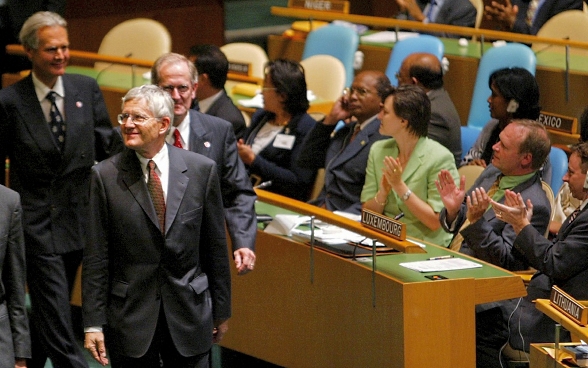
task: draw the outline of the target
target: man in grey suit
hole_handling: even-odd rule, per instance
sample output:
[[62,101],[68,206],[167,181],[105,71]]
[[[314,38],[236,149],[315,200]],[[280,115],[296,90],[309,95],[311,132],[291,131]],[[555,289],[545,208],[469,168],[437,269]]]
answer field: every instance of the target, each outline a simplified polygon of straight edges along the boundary
[[198,75],[194,64],[182,55],[173,53],[163,55],[156,60],[152,68],[152,83],[169,92],[174,102],[174,116],[170,133],[167,138],[168,143],[203,155],[215,161],[220,179],[227,226],[231,239],[235,264],[240,275],[253,270],[255,262],[255,244],[257,225],[254,207],[256,196],[243,163],[238,156],[236,142],[231,124],[224,120],[189,109],[198,89]]
[[25,283],[26,275],[24,238],[22,226],[22,212],[19,194],[1,185],[0,187],[0,317],[0,355],[0,368],[21,368],[26,367],[26,359],[31,357],[30,338],[25,303]]
[[[568,170],[562,179],[569,185],[572,196],[581,202],[580,206],[565,220],[555,238],[551,241],[545,238],[543,233],[534,228],[530,219],[536,210],[536,198],[525,199],[518,193],[506,191],[507,200],[503,204],[492,201],[492,206],[498,218],[512,226],[516,237],[513,244],[513,251],[528,259],[531,266],[538,270],[527,287],[527,296],[519,300],[514,300],[504,303],[505,312],[503,316],[513,316],[499,321],[490,321],[489,325],[485,326],[486,331],[492,331],[503,325],[499,335],[502,339],[496,345],[484,346],[493,352],[487,355],[495,358],[489,362],[484,362],[484,367],[499,367],[499,350],[507,341],[512,348],[529,352],[530,343],[555,342],[555,322],[536,308],[533,302],[537,298],[548,299],[554,284],[579,301],[588,299],[588,246],[588,213],[586,209],[588,201],[588,183],[586,174],[588,169],[588,143],[582,143],[573,147],[569,160]],[[571,341],[569,332],[561,330],[560,341]]]
[[[305,139],[298,165],[316,170],[325,167],[325,184],[317,199],[310,203],[333,211],[343,211],[356,214],[361,214],[360,196],[365,180],[365,173],[369,151],[373,143],[386,137],[379,133],[380,121],[376,116],[380,110],[381,99],[380,95],[390,84],[389,79],[381,71],[364,71],[357,75],[354,79],[348,94],[343,95],[334,105],[331,111],[322,121],[318,122]],[[335,131],[337,124],[341,120],[345,120],[345,126]]]
[[190,51],[189,60],[195,64],[198,74],[198,87],[196,91],[197,102],[199,107],[199,111],[209,115],[216,116],[232,123],[235,135],[237,139],[242,138],[245,131],[246,126],[244,118],[240,110],[236,107],[231,99],[227,94],[224,88],[226,82],[229,65],[228,59],[218,46],[206,44],[191,47]]
[[525,198],[531,198],[536,203],[532,224],[539,231],[544,233],[548,227],[551,208],[542,186],[538,171],[544,162],[550,150],[550,140],[543,125],[531,120],[514,120],[501,132],[499,142],[493,146],[494,153],[491,165],[487,166],[469,190],[465,190],[465,178],[461,179],[460,188],[456,187],[454,180],[447,172],[441,171],[437,185],[445,207],[440,214],[441,224],[446,231],[456,234],[452,246],[462,252],[512,271],[529,269],[529,261],[516,252],[511,252],[515,234],[513,228],[498,219],[493,210],[489,208],[490,198],[503,203],[505,190],[511,190],[521,194]]
[[[409,19],[425,23],[433,23],[442,24],[465,27],[474,27],[476,19],[477,11],[473,4],[468,0],[395,0],[402,10],[407,13]],[[440,36],[449,37],[458,37],[458,35],[452,34],[443,34]]]
[[448,93],[443,87],[443,73],[441,64],[438,58],[432,54],[428,53],[413,53],[406,57],[403,61],[397,76],[399,85],[414,84],[419,86],[424,89],[431,102],[431,119],[428,128],[427,136],[432,139],[440,143],[453,153],[457,168],[461,160],[462,149],[461,148],[461,122],[457,111]]
[[159,368],[161,362],[163,367],[209,367],[209,351],[213,343],[221,340],[228,327],[227,321],[231,314],[230,275],[221,193],[215,162],[205,157],[164,143],[173,117],[174,103],[169,94],[155,85],[132,88],[123,99],[122,113],[118,117],[126,150],[93,167],[90,197],[90,242],[84,254],[82,295],[85,330],[85,347],[101,365],[108,364],[106,345],[109,350],[112,367]]
[[[69,59],[69,43],[65,20],[55,13],[39,12],[30,17],[24,24],[20,34],[21,41],[33,66],[31,75],[11,86],[0,91],[0,158],[10,158],[10,186],[21,195],[28,274],[27,282],[31,299],[31,330],[33,359],[28,366],[43,368],[48,356],[57,367],[88,367],[87,363],[76,341],[70,309],[70,295],[86,239],[90,177],[90,170],[94,163],[108,157],[112,136],[112,125],[99,87],[93,78],[64,73]],[[0,179],[4,181],[4,170],[1,170]]]

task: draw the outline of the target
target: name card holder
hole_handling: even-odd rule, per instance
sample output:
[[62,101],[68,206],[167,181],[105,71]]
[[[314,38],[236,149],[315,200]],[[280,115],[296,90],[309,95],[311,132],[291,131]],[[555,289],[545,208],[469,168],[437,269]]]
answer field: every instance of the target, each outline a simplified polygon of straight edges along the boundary
[[363,209],[361,216],[361,223],[365,226],[390,236],[398,240],[404,241],[406,238],[406,225],[401,222],[388,217],[369,210]]
[[562,132],[569,134],[576,134],[578,131],[577,123],[577,119],[573,117],[569,117],[548,112],[541,111],[538,121],[544,125],[546,129],[551,130]]
[[309,10],[322,11],[326,11],[345,14],[349,14],[349,1],[325,0],[289,0],[288,5],[289,8],[296,8]]
[[586,326],[588,323],[588,307],[583,303],[575,299],[571,296],[561,289],[554,285],[552,288],[550,299],[550,304],[576,323],[582,326]]
[[242,76],[249,77],[251,76],[251,70],[252,68],[251,63],[242,62],[234,61],[229,60],[229,64],[228,71],[229,73]]

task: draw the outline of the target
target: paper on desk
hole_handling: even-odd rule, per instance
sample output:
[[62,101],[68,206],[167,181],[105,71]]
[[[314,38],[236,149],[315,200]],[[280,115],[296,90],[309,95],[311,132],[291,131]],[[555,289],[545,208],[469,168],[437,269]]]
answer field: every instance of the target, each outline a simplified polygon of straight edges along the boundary
[[396,37],[396,32],[392,31],[380,31],[382,32],[377,32],[369,35],[361,36],[361,41],[365,42],[378,43],[385,43],[396,42],[405,39],[418,36],[420,33],[412,32],[406,32],[404,31],[398,32],[398,41]]
[[273,220],[267,225],[264,231],[272,234],[283,235],[289,235],[292,230],[302,224],[310,221],[310,217],[306,216],[291,215],[283,214],[279,214],[274,216]]
[[400,267],[401,266],[417,271],[422,272],[434,272],[478,268],[482,267],[482,265],[471,261],[459,258],[448,258],[450,259],[432,260],[400,263]]
[[[245,107],[258,108],[263,108],[264,106],[263,96],[261,93],[254,96],[254,97],[250,99],[246,99],[238,100],[239,104]],[[316,100],[316,96],[312,91],[308,90],[307,93],[307,98],[309,102]]]

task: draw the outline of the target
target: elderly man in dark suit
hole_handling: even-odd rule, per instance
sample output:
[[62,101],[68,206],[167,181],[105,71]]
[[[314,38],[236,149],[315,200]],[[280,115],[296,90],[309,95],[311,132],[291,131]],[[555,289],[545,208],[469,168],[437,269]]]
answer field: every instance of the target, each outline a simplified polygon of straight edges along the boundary
[[[344,94],[334,105],[331,111],[322,121],[318,122],[305,139],[298,165],[314,169],[325,168],[325,184],[317,199],[310,203],[334,211],[343,211],[356,214],[361,214],[361,204],[360,197],[365,179],[365,173],[369,152],[373,143],[386,137],[379,133],[380,121],[376,116],[380,110],[381,99],[380,95],[390,84],[389,79],[381,71],[364,71],[357,75],[354,79],[348,94]],[[341,119],[347,123],[341,128],[335,131],[337,124]]]
[[113,367],[160,367],[160,360],[164,367],[208,367],[209,352],[213,342],[219,342],[228,328],[227,321],[230,316],[230,275],[221,192],[215,163],[206,157],[165,144],[165,137],[171,125],[175,105],[169,94],[156,86],[148,85],[131,89],[123,99],[122,113],[118,118],[127,150],[93,167],[90,200],[90,242],[84,254],[82,295],[85,330],[85,346],[99,363],[107,365],[106,346]]
[[168,143],[203,155],[216,162],[220,181],[228,231],[231,239],[235,264],[239,273],[244,274],[254,269],[255,259],[254,250],[257,228],[254,206],[256,196],[243,163],[238,155],[236,141],[231,124],[224,120],[189,109],[198,89],[198,75],[194,64],[181,54],[169,53],[158,58],[152,68],[152,82],[169,92],[174,102],[174,116],[170,133],[167,138]]
[[198,73],[198,87],[196,91],[197,102],[200,111],[206,114],[218,117],[232,123],[235,135],[237,139],[242,138],[246,128],[245,120],[240,110],[236,107],[231,99],[227,94],[224,88],[226,82],[229,65],[228,59],[218,46],[206,44],[191,47],[189,58],[195,65]]
[[[24,24],[20,34],[21,41],[33,66],[31,75],[19,82],[0,91],[0,158],[10,158],[10,186],[21,194],[27,260],[28,284],[32,304],[31,325],[33,353],[31,367],[44,367],[47,355],[56,367],[88,367],[75,338],[69,302],[74,279],[81,260],[86,237],[90,178],[90,170],[94,163],[108,157],[112,134],[112,125],[100,90],[95,80],[84,76],[64,74],[69,58],[69,43],[65,20],[53,12],[39,12],[30,17]],[[4,181],[4,170],[0,175]]]
[[[543,233],[537,230],[530,221],[536,208],[536,198],[530,198],[525,201],[524,197],[514,192],[507,191],[504,204],[492,201],[492,207],[498,218],[513,227],[516,236],[513,245],[513,251],[528,259],[531,266],[538,270],[527,287],[527,296],[519,300],[512,300],[503,304],[504,311],[502,320],[489,320],[484,329],[478,329],[481,333],[495,331],[498,338],[494,345],[478,346],[478,352],[483,348],[490,352],[486,356],[495,358],[477,366],[482,367],[499,367],[499,349],[507,343],[512,348],[529,352],[530,343],[555,342],[555,322],[536,308],[533,302],[537,298],[549,299],[551,288],[555,285],[578,300],[588,300],[588,246],[588,213],[586,209],[588,201],[588,183],[586,174],[588,169],[588,143],[582,143],[573,147],[569,160],[569,169],[562,179],[569,185],[572,195],[581,202],[577,209],[564,221],[560,230],[552,241],[545,238]],[[570,341],[570,333],[562,330],[559,341]]]
[[24,237],[22,227],[22,212],[19,194],[1,185],[0,186],[0,315],[0,336],[0,368],[17,368],[26,367],[26,359],[31,357],[30,339],[25,304],[25,282],[26,274]]
[[440,143],[453,153],[457,168],[461,160],[462,149],[461,148],[461,122],[457,111],[448,93],[443,87],[443,72],[441,63],[437,57],[429,53],[413,53],[406,57],[402,63],[397,78],[400,85],[415,84],[424,89],[431,103],[431,119],[428,128],[427,136],[432,139]]

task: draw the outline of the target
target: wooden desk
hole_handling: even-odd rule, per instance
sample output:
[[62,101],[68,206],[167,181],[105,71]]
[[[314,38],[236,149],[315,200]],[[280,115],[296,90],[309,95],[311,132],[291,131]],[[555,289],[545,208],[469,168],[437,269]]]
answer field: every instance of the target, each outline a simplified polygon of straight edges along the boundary
[[[449,278],[441,281],[430,281],[422,274],[399,266],[400,262],[422,260],[434,255],[455,254],[444,248],[428,245],[425,253],[401,253],[376,257],[376,272],[372,272],[371,257],[361,261],[345,259],[315,248],[312,252],[309,246],[284,237],[268,234],[259,230],[256,245],[256,270],[244,277],[232,275],[233,311],[229,331],[221,342],[224,346],[285,367],[475,367],[475,338],[474,305],[482,303],[526,295],[521,278],[497,267],[481,262],[483,268],[439,273]],[[280,212],[280,208],[260,202],[268,198],[259,191],[258,211],[271,214],[272,210]],[[294,201],[285,199],[288,208],[293,210]]]
[[581,339],[588,342],[588,327],[579,325],[571,320],[566,316],[558,310],[551,305],[549,299],[538,299],[536,302],[536,308],[538,309],[555,321],[556,323],[560,324],[567,330],[572,334],[573,341],[577,341]]

